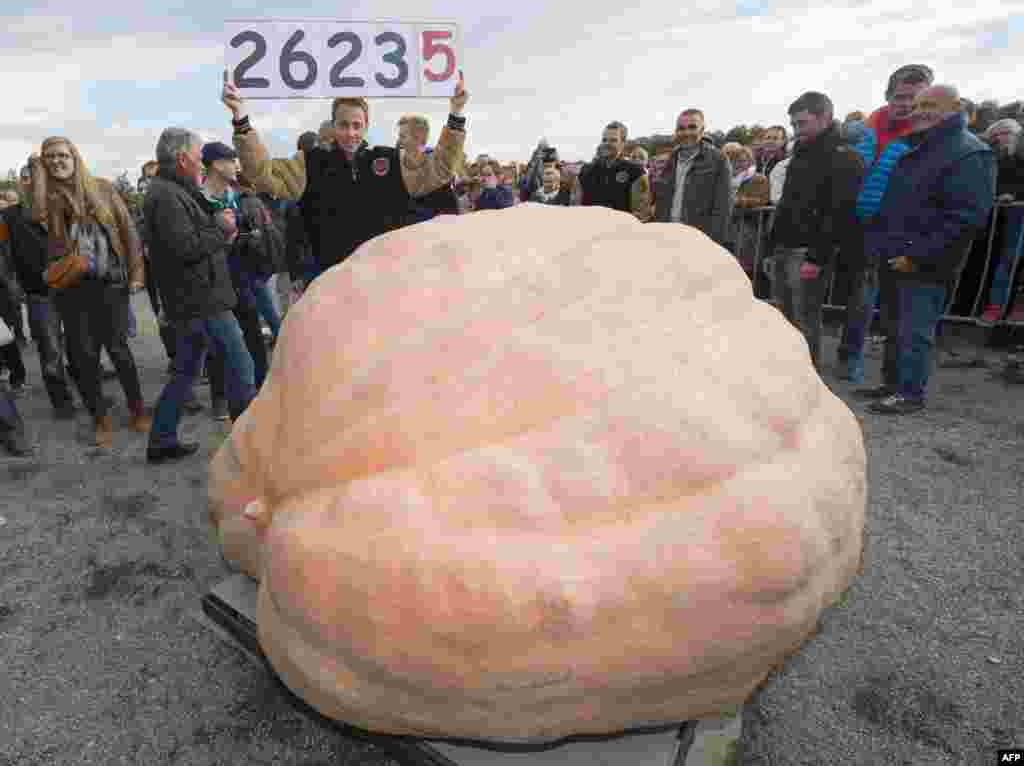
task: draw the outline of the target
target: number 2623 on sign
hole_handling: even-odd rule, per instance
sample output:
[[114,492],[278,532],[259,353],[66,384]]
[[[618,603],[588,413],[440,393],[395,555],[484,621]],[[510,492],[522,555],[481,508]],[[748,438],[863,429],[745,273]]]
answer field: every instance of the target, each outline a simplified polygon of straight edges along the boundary
[[451,98],[462,62],[458,24],[446,22],[307,20],[230,20],[225,23],[227,42],[225,63],[231,79],[245,98],[331,98],[341,96]]

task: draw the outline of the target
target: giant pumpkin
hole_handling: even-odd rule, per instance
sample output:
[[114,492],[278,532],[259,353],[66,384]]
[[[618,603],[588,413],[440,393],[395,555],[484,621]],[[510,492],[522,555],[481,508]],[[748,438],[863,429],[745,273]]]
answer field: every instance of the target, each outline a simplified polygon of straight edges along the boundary
[[753,299],[750,283],[732,256],[693,228],[638,222],[630,215],[605,209],[528,206],[437,220],[377,237],[319,279],[288,315],[267,382],[211,463],[210,508],[226,558],[260,581],[257,624],[262,648],[286,685],[329,717],[386,733],[528,742],[708,716],[743,701],[767,673],[813,632],[818,613],[840,595],[861,565],[865,459],[859,423],[814,373],[803,338],[772,305]]

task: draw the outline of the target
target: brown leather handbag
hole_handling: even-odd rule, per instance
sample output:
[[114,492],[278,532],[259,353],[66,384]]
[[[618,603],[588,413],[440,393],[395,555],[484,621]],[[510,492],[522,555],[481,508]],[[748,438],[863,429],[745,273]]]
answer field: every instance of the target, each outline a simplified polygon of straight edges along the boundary
[[48,266],[44,274],[45,281],[49,288],[55,290],[64,290],[78,285],[89,270],[89,260],[81,253],[76,232],[72,226],[72,235],[67,243],[67,253],[62,257]]
[[87,259],[77,252],[77,247],[75,250],[49,265],[45,272],[45,280],[48,287],[55,290],[64,290],[78,285],[84,276],[88,272],[89,266]]

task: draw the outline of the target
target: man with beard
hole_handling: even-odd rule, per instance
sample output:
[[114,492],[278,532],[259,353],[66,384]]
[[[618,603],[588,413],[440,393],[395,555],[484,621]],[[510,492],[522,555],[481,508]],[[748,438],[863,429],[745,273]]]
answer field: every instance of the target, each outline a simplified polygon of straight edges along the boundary
[[320,148],[293,159],[271,159],[251,125],[242,96],[225,71],[222,101],[232,114],[233,141],[238,150],[244,175],[260,190],[280,199],[298,200],[320,273],[348,258],[362,243],[402,225],[411,198],[424,195],[446,184],[464,160],[465,120],[462,113],[468,98],[461,73],[450,102],[450,116],[433,152],[419,165],[406,160],[395,147],[370,147],[365,140],[369,117],[369,103],[363,98],[336,98],[331,106],[336,136],[336,148],[330,151]]
[[854,205],[863,177],[863,163],[859,155],[842,140],[837,123],[834,119],[832,102],[824,93],[806,92],[788,108],[797,141],[772,226],[771,237],[774,271],[774,285],[783,313],[805,336],[815,368],[819,367],[821,347],[822,309],[831,274],[835,269],[837,252],[854,224]]
[[674,136],[675,146],[668,161],[653,168],[651,186],[654,199],[654,221],[681,223],[696,227],[718,244],[723,244],[732,212],[731,199],[732,172],[728,160],[705,134],[705,123],[703,111],[696,109],[686,109],[677,118]]
[[581,169],[578,180],[580,192],[580,204],[584,206],[602,206],[631,213],[644,223],[650,219],[650,192],[649,183],[642,166],[623,157],[627,133],[626,125],[617,121],[608,124],[603,131],[599,155],[594,161]]

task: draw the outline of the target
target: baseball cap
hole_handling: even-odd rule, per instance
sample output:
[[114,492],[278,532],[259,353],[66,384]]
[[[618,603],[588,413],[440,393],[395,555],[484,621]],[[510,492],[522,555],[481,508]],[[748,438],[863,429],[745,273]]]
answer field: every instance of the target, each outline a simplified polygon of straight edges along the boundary
[[220,142],[212,142],[204,145],[202,152],[201,158],[204,165],[209,165],[214,162],[220,160],[232,160],[237,158],[238,154],[232,147]]

